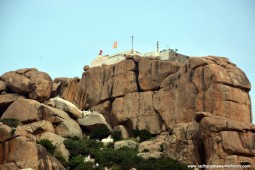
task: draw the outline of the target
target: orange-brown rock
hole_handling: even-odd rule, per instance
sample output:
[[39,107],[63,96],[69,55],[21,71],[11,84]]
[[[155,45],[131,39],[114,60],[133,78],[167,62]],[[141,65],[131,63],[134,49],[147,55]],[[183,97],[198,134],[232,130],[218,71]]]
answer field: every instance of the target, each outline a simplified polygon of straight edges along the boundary
[[7,84],[2,80],[0,80],[0,92],[6,91],[7,89]]
[[86,95],[85,91],[79,84],[75,79],[67,78],[57,78],[53,81],[56,83],[58,83],[60,84],[59,87],[57,94],[60,97],[64,99],[69,101],[75,105],[81,110],[83,109],[86,102]]
[[161,132],[162,130],[162,123],[163,123],[160,116],[154,109],[152,104],[153,92],[149,91],[147,92],[138,93],[136,92],[127,94],[122,98],[116,98],[113,103],[112,106],[112,112],[116,117],[119,122],[121,124],[130,122],[131,126],[132,127],[127,127],[130,128],[143,130],[141,129],[146,129],[153,134],[157,134]]
[[42,146],[30,141],[26,138],[21,136],[22,137],[16,137],[2,143],[0,143],[0,168],[3,169],[21,169],[30,168],[36,170],[44,169],[53,170],[64,170],[65,168],[58,162],[56,158],[52,157]]
[[3,114],[1,118],[13,118],[17,119],[23,123],[28,123],[36,121],[38,121],[41,119],[39,114],[38,113],[38,108],[40,107],[40,103],[34,100],[21,98],[18,98],[16,101],[11,104]]
[[37,70],[37,69],[32,68],[30,69],[22,69],[15,71],[8,72],[2,75],[2,79],[4,80],[7,85],[8,88],[13,92],[26,95],[29,95],[30,98],[33,99],[40,101],[44,101],[50,97],[53,84],[52,80],[48,74]]
[[43,119],[52,122],[54,125],[55,123],[55,133],[60,136],[65,137],[72,137],[76,136],[78,137],[82,137],[82,131],[80,127],[76,121],[74,120],[65,112],[49,106],[43,105],[41,105],[39,111],[39,112]]
[[80,84],[81,85],[83,89],[85,89],[87,95],[87,99],[85,108],[90,108],[96,105],[101,103],[103,101],[108,100],[111,98],[120,97],[125,95],[125,94],[137,91],[137,80],[135,72],[136,66],[133,60],[125,60],[113,65],[105,65],[101,67],[97,67],[91,68],[83,74]]
[[138,78],[139,82],[139,85],[142,91],[155,90],[159,89],[161,83],[165,78],[171,74],[176,73],[179,69],[179,64],[174,62],[158,60],[152,60],[149,58],[142,58],[138,63],[139,74]]
[[205,117],[200,120],[200,133],[204,144],[206,160],[206,164],[229,165],[227,164],[238,165],[243,165],[241,164],[250,165],[255,165],[255,144],[254,140],[255,136],[254,131],[255,127],[251,124],[233,120],[231,120],[221,116],[208,116],[210,117]]
[[29,85],[30,80],[25,75],[19,74],[15,72],[11,71],[13,72],[8,72],[2,75],[2,79],[6,82],[8,88],[14,92],[22,94],[28,94],[30,92]]
[[226,117],[235,120],[247,122],[251,122],[251,106],[248,92],[251,86],[245,74],[238,68],[225,58],[220,58],[209,56],[211,57],[197,58],[190,58],[188,63],[182,66],[178,72],[167,77],[161,84],[161,89],[154,95],[153,102],[155,109],[158,111],[168,128],[170,128],[176,123],[183,123],[192,121],[196,111],[210,112],[212,114]]
[[17,100],[20,96],[19,94],[2,94],[4,95],[0,95],[0,116],[4,113],[11,103],[12,103]]

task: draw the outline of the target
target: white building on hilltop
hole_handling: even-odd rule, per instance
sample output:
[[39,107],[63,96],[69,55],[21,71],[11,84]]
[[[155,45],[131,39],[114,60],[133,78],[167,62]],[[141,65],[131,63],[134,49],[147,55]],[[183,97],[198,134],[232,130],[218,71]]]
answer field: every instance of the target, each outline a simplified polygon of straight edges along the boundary
[[159,52],[147,52],[143,54],[140,53],[136,51],[126,51],[115,54],[110,56],[108,55],[101,55],[97,56],[95,60],[92,61],[90,67],[94,67],[103,65],[109,65],[114,64],[126,59],[126,56],[130,56],[149,57],[154,57],[163,60],[167,60],[175,62],[185,62],[188,58],[188,56],[182,55],[171,49],[167,49],[169,50],[163,50]]
[[142,56],[142,54],[136,51],[123,51],[125,52],[121,52],[110,56],[108,55],[100,55],[96,57],[96,59],[92,61],[90,67],[94,67],[104,65],[102,64],[109,65],[114,64],[126,59],[127,54],[128,55],[131,55]]

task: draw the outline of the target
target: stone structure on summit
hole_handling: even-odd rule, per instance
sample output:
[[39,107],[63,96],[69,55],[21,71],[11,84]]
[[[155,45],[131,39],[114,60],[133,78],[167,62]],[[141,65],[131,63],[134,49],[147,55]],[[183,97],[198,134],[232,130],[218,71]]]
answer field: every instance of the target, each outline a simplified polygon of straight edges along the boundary
[[[64,138],[86,135],[87,131],[92,131],[95,127],[104,126],[110,129],[122,129],[127,139],[132,129],[146,129],[152,134],[156,136],[154,140],[142,142],[138,147],[140,156],[148,158],[170,157],[188,165],[197,165],[208,164],[225,165],[229,164],[240,165],[255,165],[255,127],[252,123],[251,103],[249,93],[251,85],[244,72],[226,58],[213,56],[199,57],[187,57],[179,54],[182,58],[163,60],[156,56],[142,57],[134,53],[123,55],[121,60],[113,63],[85,66],[84,71],[81,78],[57,78],[53,81],[47,73],[41,72],[36,69],[24,69],[8,72],[2,75],[0,79],[0,118],[16,118],[24,124],[16,128],[16,136],[9,136],[11,128],[4,124],[0,124],[0,168],[24,168],[43,169],[46,165],[48,169],[63,169],[62,165],[39,146],[35,144],[35,139],[48,138],[56,142],[63,157],[67,151],[63,143]],[[30,154],[24,157],[24,148],[20,148],[14,152],[15,148],[21,144],[28,148]],[[18,152],[20,156],[13,156]],[[42,161],[42,157],[47,158]]]

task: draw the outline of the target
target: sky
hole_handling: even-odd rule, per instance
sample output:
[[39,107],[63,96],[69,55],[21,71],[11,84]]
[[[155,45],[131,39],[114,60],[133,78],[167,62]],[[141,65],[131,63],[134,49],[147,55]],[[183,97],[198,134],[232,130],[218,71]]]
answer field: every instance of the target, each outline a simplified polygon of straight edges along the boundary
[[[131,49],[131,36],[134,36],[134,49],[142,53],[156,50],[156,42],[159,41],[161,49],[177,48],[178,52],[190,56],[204,56],[211,55],[227,57],[230,61],[234,63],[245,72],[252,85],[255,85],[254,69],[255,65],[255,0],[249,0],[138,0],[92,0],[0,0],[0,75],[8,71],[16,70],[22,68],[36,68],[42,71],[49,73],[52,78],[61,77],[82,77],[83,65],[89,65],[98,54],[101,48],[104,54],[113,54],[117,52],[112,48],[113,42],[118,41],[118,51],[126,51]],[[250,92],[252,103],[252,109],[254,114],[255,102],[254,88]]]

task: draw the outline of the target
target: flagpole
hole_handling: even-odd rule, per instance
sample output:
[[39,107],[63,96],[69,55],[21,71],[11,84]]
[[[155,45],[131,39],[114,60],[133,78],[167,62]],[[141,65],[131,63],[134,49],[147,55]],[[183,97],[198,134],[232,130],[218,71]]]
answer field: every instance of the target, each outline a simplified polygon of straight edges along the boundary
[[131,36],[132,42],[132,46],[131,53],[135,52],[134,51],[133,46],[133,40],[134,36],[133,35]]

